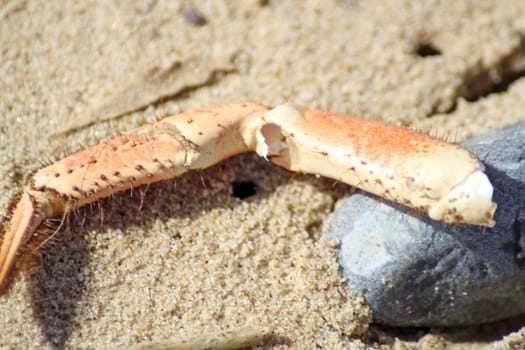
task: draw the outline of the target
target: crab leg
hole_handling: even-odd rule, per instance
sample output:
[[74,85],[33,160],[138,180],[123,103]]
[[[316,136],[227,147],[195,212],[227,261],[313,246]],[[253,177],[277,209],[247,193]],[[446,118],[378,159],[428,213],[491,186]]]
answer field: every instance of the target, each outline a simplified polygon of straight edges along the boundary
[[36,172],[16,203],[11,219],[7,224],[0,252],[0,290],[4,287],[21,249],[44,219],[57,216],[118,192],[142,185],[178,176],[190,169],[203,169],[236,154],[252,151],[289,170],[328,176],[404,205],[422,210],[433,219],[453,223],[464,223],[487,226],[494,226],[493,215],[497,205],[491,201],[492,186],[483,171],[483,166],[476,157],[463,148],[402,127],[314,110],[304,110],[287,103],[270,110],[254,102],[219,106],[187,112],[164,119],[152,125],[142,127],[122,136],[72,155]]
[[352,117],[316,110],[304,110],[290,104],[285,104],[276,107],[261,117],[247,121],[243,135],[247,144],[261,156],[270,157],[271,161],[293,171],[317,174],[333,178],[395,202],[427,213],[430,218],[448,223],[462,223],[486,226],[494,226],[493,215],[497,206],[492,201],[493,187],[485,174],[483,165],[476,156],[460,146],[440,140],[404,127],[395,126],[381,122]]
[[190,169],[200,169],[208,167],[228,157],[249,151],[238,131],[241,121],[252,115],[260,115],[267,111],[266,106],[250,103],[223,105],[205,109],[191,111],[164,119],[154,124],[137,129],[128,134],[89,148],[63,159],[36,172],[24,190],[21,198],[14,208],[11,219],[7,224],[0,252],[0,291],[5,288],[9,274],[13,268],[22,246],[30,240],[35,230],[44,219],[57,216],[121,191],[142,185],[178,176]]

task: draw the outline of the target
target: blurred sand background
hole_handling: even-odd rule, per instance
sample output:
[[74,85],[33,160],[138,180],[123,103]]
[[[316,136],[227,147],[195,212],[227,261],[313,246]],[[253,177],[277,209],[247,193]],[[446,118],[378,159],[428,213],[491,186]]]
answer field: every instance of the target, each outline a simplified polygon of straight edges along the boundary
[[[0,212],[5,212],[11,197],[23,187],[26,176],[51,160],[172,113],[213,104],[248,100],[274,106],[284,101],[411,126],[456,141],[525,119],[525,1],[424,1],[336,1],[163,1],[0,1]],[[346,186],[310,176],[297,176],[251,155],[242,155],[209,169],[129,193],[79,211],[44,248],[26,254],[31,257],[8,295],[0,298],[0,348],[108,348],[229,329],[244,325],[272,326],[274,334],[262,348],[342,349],[353,348],[439,349],[445,347],[499,349],[517,347],[525,340],[525,330],[517,323],[445,330],[391,331],[371,324],[371,314],[361,297],[347,291],[336,261],[337,245],[322,238],[322,229],[340,198],[351,193]],[[248,181],[257,184],[257,194],[243,200],[231,195],[234,181]],[[112,105],[124,108],[144,97],[146,102],[127,110],[110,111]]]

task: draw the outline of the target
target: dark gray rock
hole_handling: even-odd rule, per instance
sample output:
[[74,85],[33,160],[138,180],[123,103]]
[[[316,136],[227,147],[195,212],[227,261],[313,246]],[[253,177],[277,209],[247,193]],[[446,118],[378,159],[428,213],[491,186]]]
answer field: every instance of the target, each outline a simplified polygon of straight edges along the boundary
[[328,238],[340,239],[340,264],[351,288],[362,292],[371,308],[376,322],[394,326],[449,326],[485,323],[525,313],[525,259],[522,251],[525,247],[525,123],[520,123],[500,131],[474,138],[463,144],[478,155],[487,167],[486,171],[495,189],[493,198],[498,205],[495,217],[497,225],[490,229],[467,225],[448,225],[433,221],[406,210],[400,206],[365,194],[354,194],[337,210],[326,234]]

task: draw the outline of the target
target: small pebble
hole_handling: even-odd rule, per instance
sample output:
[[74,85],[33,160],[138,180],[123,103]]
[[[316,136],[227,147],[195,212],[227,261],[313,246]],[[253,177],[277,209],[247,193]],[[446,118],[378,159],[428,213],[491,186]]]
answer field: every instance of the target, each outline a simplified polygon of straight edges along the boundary
[[183,10],[183,15],[187,22],[197,26],[202,26],[206,24],[207,20],[205,16],[196,8],[191,4],[190,3],[186,3]]
[[335,213],[326,233],[327,238],[340,240],[339,261],[350,288],[362,292],[373,313],[375,322],[392,326],[404,326],[427,327],[469,325],[491,322],[525,313],[525,123],[520,123],[499,131],[477,137],[462,144],[480,157],[486,166],[486,172],[494,187],[493,200],[499,205],[494,218],[498,222],[492,229],[468,225],[448,225],[433,221],[389,202],[359,193],[346,200]]

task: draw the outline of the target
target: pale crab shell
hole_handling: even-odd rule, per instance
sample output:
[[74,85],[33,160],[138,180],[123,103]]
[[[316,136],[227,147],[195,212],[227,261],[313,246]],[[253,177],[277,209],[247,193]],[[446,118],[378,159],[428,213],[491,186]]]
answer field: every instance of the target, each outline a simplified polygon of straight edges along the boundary
[[492,202],[492,186],[483,171],[483,166],[476,156],[461,147],[403,127],[316,110],[306,110],[286,103],[271,109],[257,103],[239,103],[194,110],[166,118],[152,125],[148,125],[60,160],[36,172],[14,206],[11,220],[7,223],[0,252],[0,289],[4,288],[22,247],[27,242],[44,219],[64,214],[71,210],[134,187],[178,176],[190,169],[203,169],[237,154],[252,151],[277,164],[293,171],[316,174],[331,177],[382,197],[425,212],[433,219],[451,223],[463,223],[493,227],[496,204]]
[[276,107],[262,116],[247,122],[243,132],[244,141],[261,156],[293,171],[323,175],[355,186],[369,192],[407,206],[424,210],[432,219],[450,223],[463,223],[487,226],[494,226],[493,215],[497,206],[492,201],[493,187],[484,172],[484,167],[477,157],[462,147],[414,131],[407,128],[386,124],[382,122],[339,115],[316,110],[303,110],[288,103]]

